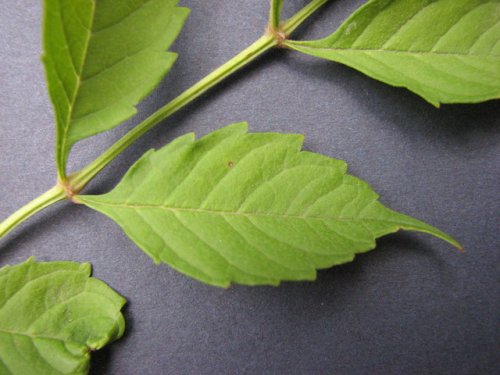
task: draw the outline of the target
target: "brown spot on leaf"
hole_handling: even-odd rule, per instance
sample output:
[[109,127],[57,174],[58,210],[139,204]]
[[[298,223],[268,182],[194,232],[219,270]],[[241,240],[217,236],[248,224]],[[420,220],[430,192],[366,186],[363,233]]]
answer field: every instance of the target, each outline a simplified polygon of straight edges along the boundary
[[234,162],[230,160],[229,162],[228,160],[227,167],[229,168],[233,168],[234,166]]

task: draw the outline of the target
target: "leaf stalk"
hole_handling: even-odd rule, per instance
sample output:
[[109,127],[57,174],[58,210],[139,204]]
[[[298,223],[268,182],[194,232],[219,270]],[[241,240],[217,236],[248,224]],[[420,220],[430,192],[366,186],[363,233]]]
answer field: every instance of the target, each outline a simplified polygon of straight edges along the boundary
[[313,0],[289,19],[283,23],[282,28],[283,32],[287,35],[290,35],[294,31],[305,21],[314,13],[321,7],[326,4],[330,0]]
[[272,35],[264,35],[248,47],[224,64],[212,72],[167,104],[159,109],[134,128],[127,133],[92,162],[81,170],[71,176],[72,183],[75,190],[79,191],[105,167],[122,152],[144,134],[164,120],[194,100],[229,76],[261,55],[278,44],[276,40]]
[[269,28],[273,30],[278,30],[280,25],[281,18],[281,11],[283,3],[283,1],[281,0],[270,0],[270,5],[269,24]]
[[290,34],[318,9],[329,0],[313,0],[301,10],[288,20],[283,23],[280,28],[280,33],[266,33],[255,42],[231,59],[212,72],[167,104],[159,109],[130,131],[106,150],[96,159],[78,172],[72,174],[52,188],[18,210],[0,224],[0,239],[18,225],[36,213],[49,206],[66,198],[72,200],[72,195],[80,191],[103,169],[122,152],[144,134],[167,118],[199,97],[204,93],[272,48],[279,46],[283,43],[282,37]]
[[[81,170],[70,176],[74,191],[80,191],[104,168],[122,152],[144,134],[164,120],[194,100],[229,76],[272,48],[281,45],[283,41],[278,34],[266,32],[262,37],[231,59],[212,72],[167,104],[159,109],[130,131],[93,161]],[[289,35],[318,9],[329,0],[314,0],[282,24],[283,35]]]

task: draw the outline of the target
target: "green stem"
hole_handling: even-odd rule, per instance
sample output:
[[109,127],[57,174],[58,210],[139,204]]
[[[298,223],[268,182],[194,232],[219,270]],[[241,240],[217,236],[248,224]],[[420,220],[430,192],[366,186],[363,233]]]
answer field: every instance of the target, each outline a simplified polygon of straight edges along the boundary
[[0,239],[4,236],[19,224],[38,212],[50,205],[51,205],[66,198],[66,193],[60,185],[57,185],[52,188],[18,210],[4,221],[0,223]]
[[[146,132],[197,98],[205,92],[273,47],[281,43],[280,36],[272,33],[267,33],[254,43],[191,87],[147,118],[110,147],[91,163],[78,172],[73,174],[48,191],[18,210],[0,224],[0,239],[19,224],[31,216],[48,206],[75,194],[85,187],[96,175],[129,146]],[[321,6],[329,0],[313,0],[282,25],[282,30],[287,36],[291,33]]]
[[78,172],[71,176],[71,184],[75,191],[79,191],[116,157],[145,133],[164,120],[185,106],[230,75],[278,44],[272,35],[264,35],[247,48],[208,75],[167,104],[159,109],[154,113],[126,134],[91,163]]
[[269,25],[272,30],[276,30],[278,29],[280,24],[281,10],[282,9],[283,1],[281,0],[270,0],[270,8],[269,21]]
[[289,35],[295,30],[307,19],[315,12],[330,0],[313,0],[307,5],[284,23],[282,27],[282,31],[287,35]]
[[[218,68],[154,113],[126,134],[119,140],[105,151],[96,159],[81,170],[70,177],[72,186],[74,191],[78,192],[82,189],[104,168],[122,152],[144,134],[161,122],[185,106],[233,73],[252,61],[265,52],[278,44],[276,36],[266,34],[240,53]],[[283,31],[288,35],[292,32],[317,10],[329,0],[313,0],[301,10],[283,24]]]

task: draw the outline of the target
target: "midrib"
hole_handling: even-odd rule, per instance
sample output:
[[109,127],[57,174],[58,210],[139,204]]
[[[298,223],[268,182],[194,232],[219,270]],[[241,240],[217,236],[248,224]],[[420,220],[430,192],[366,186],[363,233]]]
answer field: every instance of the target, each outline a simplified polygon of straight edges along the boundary
[[349,52],[355,53],[358,52],[373,52],[394,54],[409,55],[427,55],[431,56],[436,55],[450,56],[471,57],[476,57],[480,58],[491,57],[496,59],[500,59],[500,55],[488,55],[472,53],[451,52],[437,51],[408,51],[388,49],[378,48],[350,48],[328,47],[314,47],[306,45],[291,43],[294,46],[298,48],[310,49],[314,51],[320,51]]
[[73,95],[72,101],[69,104],[68,114],[65,123],[63,136],[61,140],[61,155],[59,155],[60,163],[60,168],[65,168],[65,160],[67,152],[68,134],[70,126],[72,119],[74,107],[77,100],[79,91],[81,84],[81,76],[84,68],[88,53],[89,48],[90,40],[92,36],[92,30],[95,18],[96,8],[96,0],[91,0],[92,5],[91,14],[86,42],[84,48],[82,58],[80,72],[75,72],[77,81]]
[[307,220],[311,219],[329,221],[351,222],[358,221],[376,222],[399,223],[391,220],[387,220],[364,218],[345,218],[320,216],[298,215],[267,213],[232,211],[213,210],[197,208],[174,207],[163,205],[134,204],[118,203],[114,203],[94,201],[86,197],[82,200],[85,202],[94,203],[101,206],[115,207],[133,209],[160,209],[174,213],[181,212],[186,212],[206,214],[210,215],[227,216],[254,217],[288,218],[295,219]]

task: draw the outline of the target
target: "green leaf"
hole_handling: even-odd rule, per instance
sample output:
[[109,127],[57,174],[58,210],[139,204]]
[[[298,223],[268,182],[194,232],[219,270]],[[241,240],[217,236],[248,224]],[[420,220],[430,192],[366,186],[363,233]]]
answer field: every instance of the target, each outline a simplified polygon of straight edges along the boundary
[[345,21],[335,33],[321,40],[301,42],[287,41],[286,46],[310,55],[342,63],[361,71],[369,76],[394,86],[406,87],[437,107],[441,103],[460,103],[479,102],[500,97],[500,0],[373,0],[364,5]]
[[269,22],[270,26],[274,29],[276,29],[279,27],[281,18],[281,12],[283,4],[283,0],[270,0],[270,17]]
[[90,277],[91,269],[90,265],[71,262],[54,262],[38,263],[31,258],[26,262],[18,265],[3,267],[0,271],[0,374],[87,374],[89,366],[90,351],[99,349],[122,336],[125,326],[123,317],[120,311],[126,301],[100,280]]
[[414,230],[432,234],[457,246],[461,246],[446,234],[422,222],[387,209],[377,201],[378,197],[366,183],[346,173],[345,162],[301,150],[303,139],[302,135],[288,135],[273,133],[247,133],[247,124],[236,124],[212,133],[195,142],[193,134],[184,135],[158,151],[149,151],[133,166],[115,189],[107,194],[96,196],[77,196],[77,200],[115,220],[132,240],[156,262],[165,262],[181,272],[206,283],[226,287],[232,282],[243,284],[277,284],[282,280],[313,280],[316,275],[316,270],[351,261],[355,254],[373,249],[377,237],[403,229]]
[[44,61],[50,96],[54,106],[56,118],[56,160],[60,177],[64,177],[67,158],[72,145],[82,139],[112,128],[134,115],[136,111],[135,105],[154,88],[168,71],[176,59],[176,54],[165,51],[174,41],[181,29],[188,14],[189,9],[176,7],[178,0],[45,0],[44,39]]

